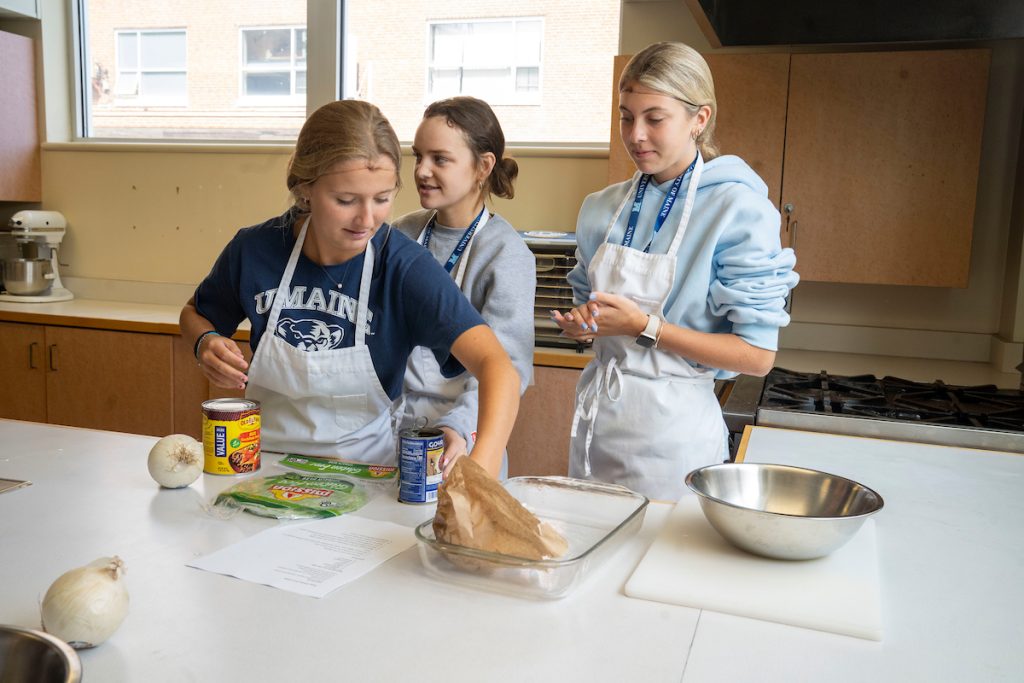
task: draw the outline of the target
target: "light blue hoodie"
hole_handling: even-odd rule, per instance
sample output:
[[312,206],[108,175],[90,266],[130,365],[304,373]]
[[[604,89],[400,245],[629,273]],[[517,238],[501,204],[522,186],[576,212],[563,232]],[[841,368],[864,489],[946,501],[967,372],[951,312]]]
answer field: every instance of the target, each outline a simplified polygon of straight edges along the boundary
[[[790,319],[784,308],[786,294],[798,283],[793,249],[780,247],[780,215],[767,196],[767,186],[741,158],[729,155],[715,158],[704,165],[690,221],[677,254],[677,274],[664,311],[666,321],[682,327],[709,333],[734,333],[752,345],[772,351],[777,350],[778,329],[787,325]],[[592,290],[586,268],[604,240],[610,220],[627,195],[635,193],[634,178],[589,195],[581,207],[577,224],[577,266],[567,275],[578,306],[587,300]],[[652,238],[654,221],[672,181],[648,185],[632,245],[642,249]],[[690,174],[683,178],[681,191],[650,249],[651,253],[666,253],[676,231]],[[621,245],[629,214],[627,206],[618,216],[608,241]],[[735,377],[734,372],[718,370],[717,378]]]

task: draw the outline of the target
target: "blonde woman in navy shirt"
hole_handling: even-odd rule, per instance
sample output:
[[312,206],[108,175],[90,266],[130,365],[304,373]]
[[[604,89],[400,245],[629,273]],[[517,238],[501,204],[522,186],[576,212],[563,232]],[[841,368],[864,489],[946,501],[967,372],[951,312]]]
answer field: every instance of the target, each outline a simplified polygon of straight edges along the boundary
[[[376,107],[364,102],[348,100],[329,103],[312,114],[301,130],[288,171],[287,186],[295,203],[285,214],[236,233],[180,315],[183,335],[193,343],[203,373],[217,386],[246,389],[246,396],[261,401],[263,447],[268,450],[391,465],[395,463],[394,415],[408,357],[417,345],[430,349],[444,373],[455,376],[465,368],[480,382],[479,436],[471,457],[496,477],[519,404],[519,376],[496,337],[442,267],[419,245],[385,223],[399,182],[400,144],[391,126]],[[251,323],[252,362],[248,365],[231,336],[244,319]]]

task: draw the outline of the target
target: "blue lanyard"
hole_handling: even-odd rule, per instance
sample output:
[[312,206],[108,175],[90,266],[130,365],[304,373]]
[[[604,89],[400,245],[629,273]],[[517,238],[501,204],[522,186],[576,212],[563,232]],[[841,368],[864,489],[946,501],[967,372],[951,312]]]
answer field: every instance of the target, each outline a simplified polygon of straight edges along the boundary
[[[654,238],[660,230],[676,199],[684,177],[696,167],[697,155],[694,160],[685,171],[674,180],[667,194],[654,224],[654,232],[651,239],[643,250],[645,254],[649,252]],[[626,247],[631,246],[641,209],[644,195],[651,178],[652,177],[644,173],[641,177],[631,209],[625,233],[621,244]]]
[[[451,273],[456,264],[468,245],[484,214],[487,208],[483,208],[476,218],[465,231],[444,266],[447,272]],[[431,218],[426,227],[424,232],[423,243],[424,248],[429,248],[429,245],[436,220],[436,214]]]

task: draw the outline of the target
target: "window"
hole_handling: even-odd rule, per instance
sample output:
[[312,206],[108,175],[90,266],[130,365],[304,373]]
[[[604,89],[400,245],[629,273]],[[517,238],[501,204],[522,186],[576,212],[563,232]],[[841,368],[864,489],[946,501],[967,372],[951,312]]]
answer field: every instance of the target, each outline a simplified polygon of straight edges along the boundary
[[540,76],[541,72],[543,21],[538,18],[516,18],[430,24],[428,41],[429,59],[427,83],[427,98],[431,100],[458,95],[472,95],[486,100],[491,104],[540,104]]
[[[454,94],[471,94],[491,103],[509,145],[609,145],[613,58],[619,51],[619,29],[622,0],[589,0],[580,3],[563,0],[531,0],[528,4],[503,0],[473,0],[472,4],[453,0],[376,0],[372,2],[349,0],[345,3],[345,32],[342,38],[343,96],[366,99],[378,105],[392,123],[401,141],[411,141],[427,104]],[[518,11],[526,16],[509,16]]]
[[[160,0],[76,0],[82,89],[81,136],[92,139],[263,141],[293,141],[306,117],[307,79],[307,0],[277,0],[273,2],[167,2]],[[324,23],[328,38],[320,37],[321,45],[337,34],[337,27]],[[322,102],[337,96],[335,92],[316,93]]]
[[241,33],[242,57],[242,68],[241,91],[242,97],[271,104],[283,98],[296,99],[302,104],[306,90],[306,68],[307,34],[305,27],[290,27],[286,28],[257,28],[243,29]]
[[293,142],[310,109],[340,96],[367,99],[381,108],[405,143],[412,140],[426,104],[453,94],[472,94],[492,104],[509,144],[608,144],[612,58],[618,51],[621,0],[530,0],[528,16],[508,16],[522,4],[503,0],[473,0],[468,17],[465,3],[443,0],[428,3],[421,0],[259,0],[223,2],[167,2],[163,0],[70,0],[76,29],[81,136],[87,139]]
[[116,62],[117,66],[114,88],[116,97],[136,105],[145,103],[177,105],[187,104],[186,35],[184,30],[151,30],[121,30],[116,32]]

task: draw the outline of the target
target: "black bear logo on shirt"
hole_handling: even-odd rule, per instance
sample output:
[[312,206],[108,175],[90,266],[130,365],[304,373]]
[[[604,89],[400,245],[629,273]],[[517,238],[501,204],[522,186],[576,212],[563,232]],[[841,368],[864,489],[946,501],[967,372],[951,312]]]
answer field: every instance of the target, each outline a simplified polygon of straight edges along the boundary
[[344,329],[336,325],[330,325],[321,320],[311,319],[284,319],[279,321],[276,331],[276,335],[284,339],[291,345],[301,350],[310,351],[318,351],[342,348],[342,341],[344,337]]

